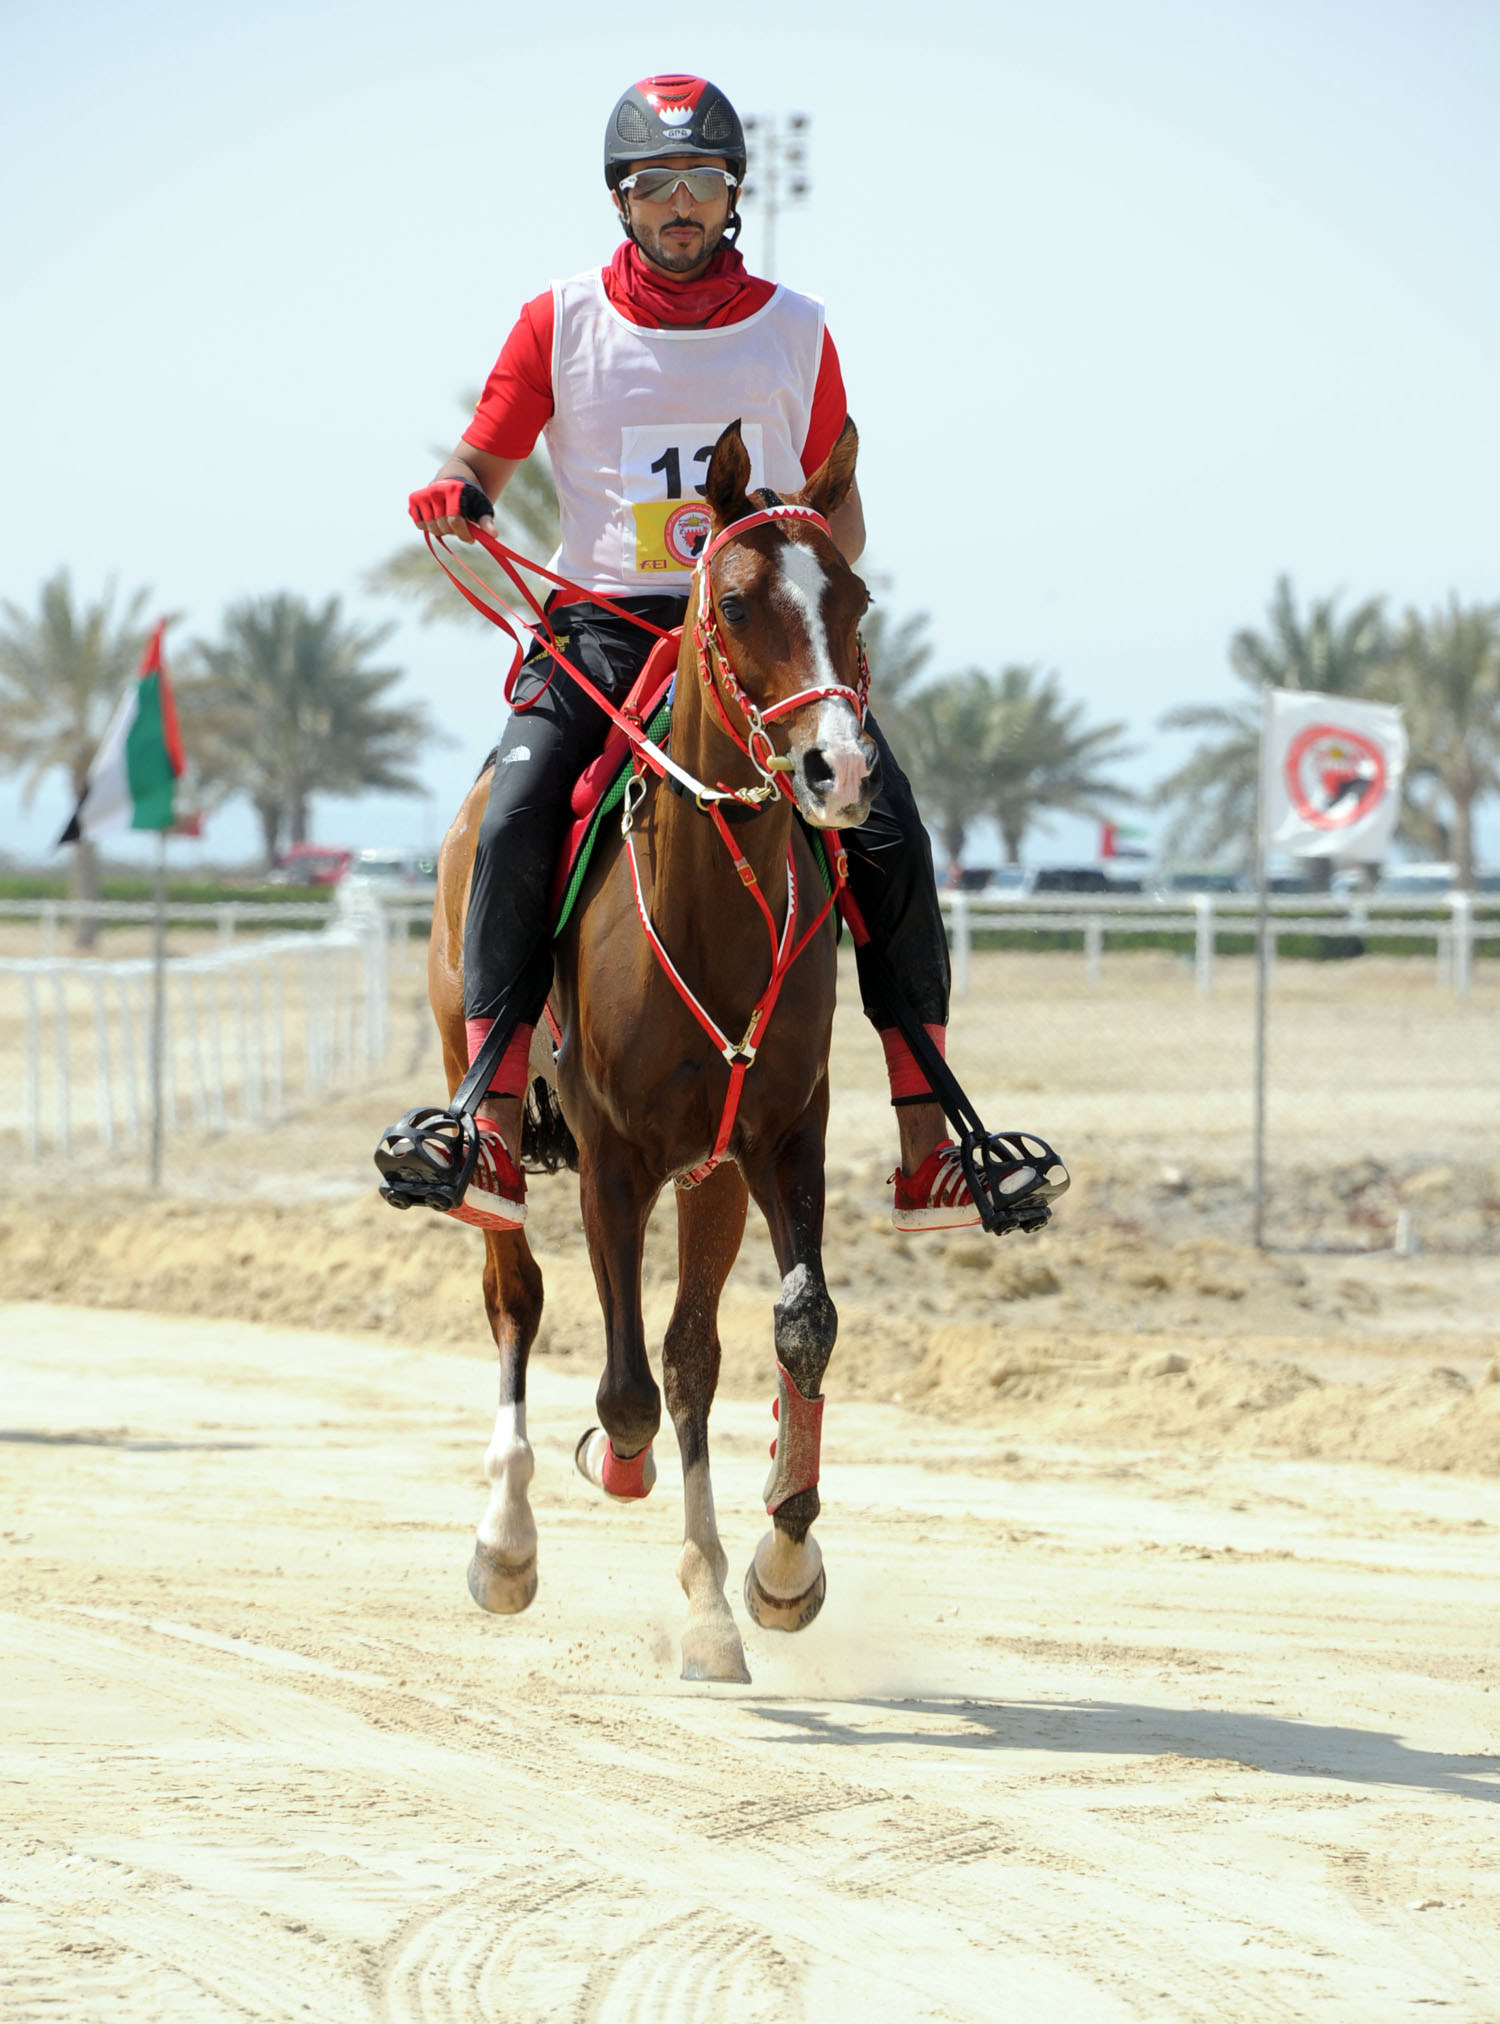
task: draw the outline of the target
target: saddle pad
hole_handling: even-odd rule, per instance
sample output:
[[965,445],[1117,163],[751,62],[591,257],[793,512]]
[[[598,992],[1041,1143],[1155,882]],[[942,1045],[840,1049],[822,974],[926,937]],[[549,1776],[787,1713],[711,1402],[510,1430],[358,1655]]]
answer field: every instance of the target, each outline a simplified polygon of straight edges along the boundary
[[[606,796],[614,807],[623,793],[622,771],[629,772],[629,738],[618,726],[612,726],[600,754],[582,771],[572,788],[571,805],[574,820],[565,838],[554,877],[552,904],[555,934],[559,931],[571,908],[586,860],[585,847]],[[645,725],[648,736],[657,741],[654,718],[668,696],[679,653],[682,632],[679,627],[658,640],[643,664],[622,707]]]
[[[579,778],[574,790],[575,819],[568,833],[555,872],[551,906],[554,937],[560,934],[571,914],[581,890],[604,820],[621,805],[632,765],[627,737],[616,729],[604,751]],[[670,729],[671,698],[663,692],[655,700],[654,713],[645,718],[646,735],[655,743],[664,745]]]

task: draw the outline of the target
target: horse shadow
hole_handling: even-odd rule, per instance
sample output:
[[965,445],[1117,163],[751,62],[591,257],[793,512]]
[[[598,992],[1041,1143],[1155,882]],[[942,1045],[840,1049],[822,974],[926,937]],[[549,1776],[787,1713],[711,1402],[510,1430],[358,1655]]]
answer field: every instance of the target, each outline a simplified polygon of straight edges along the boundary
[[[991,1702],[960,1698],[853,1698],[837,1705],[896,1718],[894,1725],[856,1726],[825,1710],[758,1697],[748,1705],[788,1743],[875,1751],[895,1745],[943,1752],[1036,1751],[1099,1756],[1164,1756],[1232,1764],[1277,1776],[1327,1779],[1351,1784],[1406,1787],[1491,1802],[1500,1801],[1500,1754],[1452,1755],[1413,1749],[1391,1733],[1220,1709],[1180,1709],[1122,1702]],[[916,1725],[922,1721],[945,1723],[941,1731]]]

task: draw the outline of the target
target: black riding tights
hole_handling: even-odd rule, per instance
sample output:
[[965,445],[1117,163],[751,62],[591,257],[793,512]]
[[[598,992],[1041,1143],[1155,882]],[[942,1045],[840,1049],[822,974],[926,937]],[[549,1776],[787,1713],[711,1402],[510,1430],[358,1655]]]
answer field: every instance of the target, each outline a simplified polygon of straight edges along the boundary
[[[512,711],[496,749],[491,789],[477,844],[465,933],[464,964],[465,1014],[509,1026],[538,1020],[554,974],[549,906],[556,864],[571,820],[571,790],[578,773],[601,751],[611,724],[606,715],[537,648],[517,679],[517,700],[532,707]],[[902,994],[925,1024],[946,1024],[949,1000],[948,948],[936,892],[930,844],[911,790],[872,716],[865,724],[879,751],[883,786],[864,825],[840,833],[848,855],[850,888],[877,947],[882,948]],[[562,650],[616,706],[623,702],[654,643],[655,636],[596,606],[557,610],[552,618]],[[686,601],[680,597],[648,596],[618,601],[663,630],[681,624]],[[877,985],[860,975],[865,1013],[878,1029],[897,1023],[880,999]]]

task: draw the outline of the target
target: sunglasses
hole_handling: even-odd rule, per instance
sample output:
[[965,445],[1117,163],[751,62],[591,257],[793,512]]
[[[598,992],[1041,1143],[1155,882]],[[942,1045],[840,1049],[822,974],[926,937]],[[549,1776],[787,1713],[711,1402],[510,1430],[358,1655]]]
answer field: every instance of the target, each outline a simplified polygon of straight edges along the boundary
[[678,186],[685,186],[694,203],[701,203],[738,186],[738,179],[728,171],[715,168],[675,169],[646,167],[620,180],[619,189],[637,195],[645,202],[669,201]]

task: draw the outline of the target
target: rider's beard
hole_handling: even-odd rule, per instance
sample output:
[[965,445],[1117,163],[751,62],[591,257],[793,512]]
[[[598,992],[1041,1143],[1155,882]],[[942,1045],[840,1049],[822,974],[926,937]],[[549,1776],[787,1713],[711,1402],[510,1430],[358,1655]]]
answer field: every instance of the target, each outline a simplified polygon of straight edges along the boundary
[[658,268],[675,275],[687,274],[703,265],[717,249],[726,229],[727,220],[706,228],[697,220],[688,221],[668,220],[667,224],[691,222],[699,225],[701,234],[679,246],[669,241],[663,242],[661,228],[651,230],[636,222],[635,238],[642,252]]

